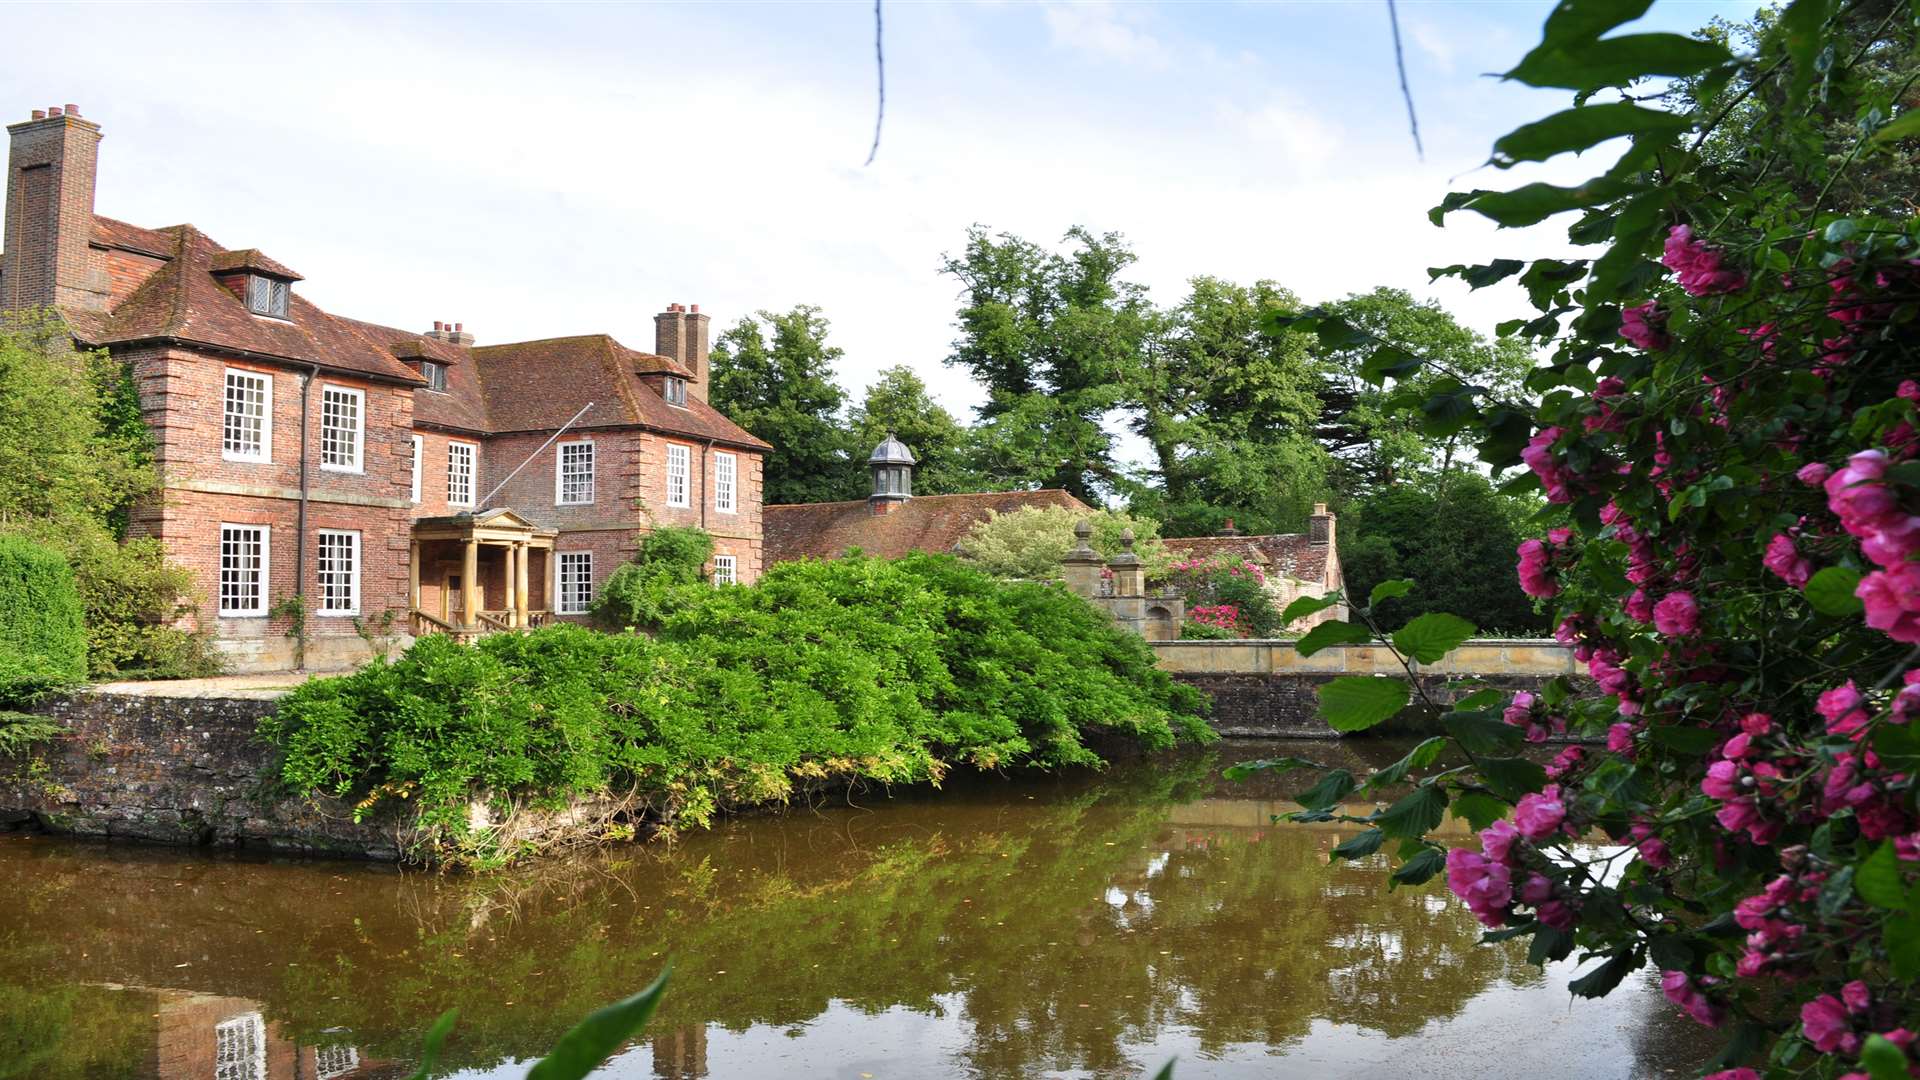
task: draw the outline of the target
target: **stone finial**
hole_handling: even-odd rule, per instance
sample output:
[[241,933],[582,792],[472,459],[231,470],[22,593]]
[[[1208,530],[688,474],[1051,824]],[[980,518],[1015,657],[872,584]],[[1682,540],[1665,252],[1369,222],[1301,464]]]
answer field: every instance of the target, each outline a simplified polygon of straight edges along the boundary
[[1141,561],[1133,549],[1136,542],[1135,533],[1129,528],[1122,532],[1120,539],[1122,551],[1109,560],[1109,565],[1138,565]]
[[1074,526],[1076,545],[1064,555],[1062,569],[1065,583],[1070,590],[1081,596],[1091,598],[1098,593],[1102,564],[1099,554],[1089,545],[1093,530],[1089,521],[1083,519]]

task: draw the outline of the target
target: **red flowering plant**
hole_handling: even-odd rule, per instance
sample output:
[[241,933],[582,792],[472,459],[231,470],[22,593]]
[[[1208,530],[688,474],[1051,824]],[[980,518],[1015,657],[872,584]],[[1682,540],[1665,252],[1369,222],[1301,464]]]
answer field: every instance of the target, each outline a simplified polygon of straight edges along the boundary
[[[1522,587],[1557,612],[1558,634],[1590,674],[1505,700],[1484,690],[1441,707],[1446,730],[1364,784],[1410,783],[1406,797],[1363,819],[1340,815],[1339,802],[1361,782],[1335,769],[1302,798],[1304,818],[1368,824],[1334,854],[1354,858],[1400,840],[1395,881],[1445,880],[1497,939],[1529,937],[1534,963],[1579,956],[1576,996],[1604,996],[1632,972],[1652,968],[1677,1009],[1728,1034],[1714,1077],[1920,1077],[1920,806],[1920,411],[1920,228],[1905,180],[1920,127],[1913,11],[1907,4],[1797,0],[1761,20],[1752,53],[1738,56],[1713,37],[1610,33],[1650,3],[1562,0],[1547,21],[1542,43],[1506,77],[1575,91],[1577,104],[1499,139],[1492,164],[1502,168],[1628,138],[1619,161],[1586,184],[1453,193],[1432,214],[1472,211],[1511,227],[1571,214],[1570,239],[1595,255],[1441,268],[1477,288],[1514,277],[1540,312],[1500,328],[1534,338],[1548,355],[1526,382],[1536,401],[1502,401],[1389,341],[1375,340],[1365,373],[1381,386],[1421,372],[1423,391],[1394,399],[1432,434],[1472,438],[1486,463],[1546,492],[1540,535],[1516,552]],[[1327,684],[1321,711],[1341,731],[1378,724],[1423,691],[1409,679],[1391,692]],[[1321,311],[1272,318],[1271,324],[1351,347],[1367,335]],[[1526,739],[1563,730],[1591,739],[1541,766],[1522,753]],[[1452,849],[1426,836],[1450,812],[1480,832],[1477,846]],[[1379,637],[1365,607],[1341,635]],[[1434,770],[1449,742],[1467,764]]]
[[1204,625],[1230,631],[1236,635],[1267,637],[1277,633],[1282,624],[1267,588],[1267,576],[1263,567],[1241,556],[1228,554],[1213,554],[1176,559],[1169,567],[1165,583],[1187,597],[1189,619]]

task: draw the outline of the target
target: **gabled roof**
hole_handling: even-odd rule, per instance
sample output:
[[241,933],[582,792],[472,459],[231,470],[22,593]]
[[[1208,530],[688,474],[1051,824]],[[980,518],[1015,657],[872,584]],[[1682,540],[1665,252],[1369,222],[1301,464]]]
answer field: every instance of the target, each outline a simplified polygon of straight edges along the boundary
[[1065,490],[1044,490],[920,496],[899,503],[891,512],[875,515],[868,500],[765,506],[762,513],[765,557],[768,563],[813,557],[835,558],[856,547],[869,556],[893,558],[912,552],[949,553],[975,524],[995,514],[1007,514],[1026,508],[1063,507],[1084,512],[1091,509]]
[[[91,335],[90,344],[106,345],[159,338],[175,339],[412,384],[423,382],[416,373],[360,334],[349,321],[334,318],[295,293],[289,302],[289,317],[284,320],[254,315],[212,275],[212,261],[225,250],[189,224],[155,232],[172,234],[167,263],[153,272]],[[76,327],[84,335],[89,328]]]
[[371,341],[409,364],[410,370],[419,371],[414,364],[421,360],[429,360],[446,365],[446,391],[418,388],[414,395],[414,418],[416,423],[477,434],[489,433],[492,428],[486,409],[485,398],[467,348],[413,332],[352,319],[341,319]]
[[670,405],[641,379],[641,365],[691,376],[668,359],[630,350],[605,333],[472,348],[471,353],[485,397],[487,413],[495,432],[549,430],[565,423],[588,401],[594,405],[577,423],[582,427],[636,424],[658,431],[756,449],[771,448],[702,401],[689,397],[685,408]]
[[257,248],[226,250],[215,253],[210,260],[210,269],[217,273],[246,270],[290,281],[303,280],[301,275],[266,255]]
[[1328,583],[1329,559],[1337,566],[1337,558],[1331,546],[1312,544],[1307,534],[1273,534],[1261,536],[1166,538],[1162,541],[1168,550],[1176,556],[1236,555],[1268,566],[1271,570],[1295,579],[1312,583]]

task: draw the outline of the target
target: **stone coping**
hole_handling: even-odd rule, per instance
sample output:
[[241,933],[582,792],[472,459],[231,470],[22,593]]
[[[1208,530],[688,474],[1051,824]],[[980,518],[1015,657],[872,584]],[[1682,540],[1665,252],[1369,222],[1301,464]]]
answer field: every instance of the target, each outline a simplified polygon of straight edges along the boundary
[[277,672],[273,673],[221,676],[198,679],[107,682],[89,685],[85,693],[139,697],[209,699],[276,700],[309,679],[339,672]]
[[[1162,669],[1177,675],[1262,675],[1327,673],[1400,675],[1405,671],[1390,649],[1378,644],[1338,645],[1301,657],[1292,640],[1248,640],[1230,641],[1160,641],[1151,643]],[[1411,665],[1416,673],[1440,675],[1578,675],[1580,671],[1571,649],[1549,639],[1471,639],[1436,663]]]

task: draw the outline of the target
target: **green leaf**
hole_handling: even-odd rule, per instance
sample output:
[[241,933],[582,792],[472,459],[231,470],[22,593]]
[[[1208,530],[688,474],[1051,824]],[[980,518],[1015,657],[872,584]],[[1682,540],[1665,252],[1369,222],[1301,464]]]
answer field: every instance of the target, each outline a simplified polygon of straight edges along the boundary
[[1477,771],[1487,787],[1510,803],[1516,803],[1522,795],[1539,791],[1546,786],[1546,777],[1544,766],[1521,758],[1484,758],[1479,761]]
[[1155,1076],[1153,1080],[1174,1080],[1174,1065],[1177,1060],[1177,1057],[1168,1061]]
[[1860,1052],[1859,1062],[1872,1080],[1906,1080],[1909,1076],[1906,1053],[1896,1044],[1879,1034],[1870,1034]]
[[1331,620],[1315,625],[1296,641],[1295,650],[1301,656],[1310,656],[1330,646],[1352,644],[1364,644],[1372,640],[1373,634],[1367,627],[1339,620]]
[[1894,846],[1891,842],[1883,842],[1858,866],[1854,880],[1855,888],[1862,899],[1878,907],[1894,910],[1904,910],[1907,906],[1907,897],[1900,865]]
[[1239,762],[1224,768],[1222,775],[1230,781],[1243,781],[1257,772],[1268,771],[1281,774],[1300,768],[1323,768],[1318,763],[1302,758],[1289,756],[1275,759],[1262,759]]
[[1413,588],[1415,583],[1410,579],[1391,579],[1376,584],[1370,592],[1368,604],[1370,608],[1376,607],[1385,600],[1406,596]]
[[1568,109],[1512,131],[1495,142],[1492,163],[1505,169],[1517,163],[1545,161],[1562,153],[1581,151],[1613,138],[1644,134],[1671,136],[1691,127],[1691,120],[1685,115],[1645,108],[1628,102],[1616,102]]
[[1648,737],[1654,743],[1682,754],[1693,755],[1702,754],[1724,741],[1724,736],[1714,730],[1703,728],[1682,727],[1671,725],[1660,725],[1649,729]]
[[1400,712],[1410,702],[1410,686],[1399,678],[1364,676],[1341,676],[1322,685],[1318,692],[1321,715],[1335,731],[1343,733],[1357,732],[1373,727]]
[[1393,645],[1402,653],[1422,663],[1434,663],[1472,637],[1476,631],[1473,624],[1457,616],[1442,612],[1432,612],[1418,616],[1392,635]]
[[1436,784],[1415,789],[1374,818],[1374,823],[1389,837],[1403,839],[1421,838],[1439,825],[1444,818],[1447,801],[1446,793]]
[[1598,967],[1570,983],[1567,989],[1576,996],[1590,998],[1603,997],[1610,992],[1632,971],[1641,966],[1641,955],[1637,950],[1630,949],[1614,954]]
[[1382,345],[1367,356],[1361,363],[1359,375],[1368,383],[1381,387],[1387,379],[1404,379],[1418,373],[1424,363],[1422,359],[1407,350],[1391,345]]
[[1282,613],[1282,621],[1289,624],[1295,621],[1339,604],[1341,600],[1338,593],[1323,597],[1303,596],[1289,603]]
[[1791,61],[1791,78],[1788,85],[1788,110],[1796,110],[1816,74],[1815,60],[1824,42],[1824,26],[1832,11],[1832,0],[1793,0],[1777,19],[1775,29]]
[[1610,30],[1642,17],[1651,6],[1652,0],[1560,0],[1547,18],[1542,30],[1542,44],[1561,47],[1593,40]]
[[1575,944],[1574,936],[1569,932],[1542,925],[1535,932],[1529,946],[1527,962],[1537,967],[1544,967],[1546,962],[1565,959],[1570,953]]
[[1390,889],[1397,884],[1413,886],[1422,884],[1431,879],[1445,867],[1445,853],[1438,849],[1426,848],[1406,861],[1390,874]]
[[1659,933],[1652,936],[1649,941],[1649,954],[1655,966],[1663,970],[1691,970],[1694,959],[1693,950],[1687,945],[1685,935],[1678,933]]
[[1490,795],[1478,792],[1463,792],[1452,800],[1450,810],[1453,815],[1466,821],[1471,829],[1477,832],[1490,826],[1493,821],[1503,818],[1509,808],[1507,803]]
[[428,1080],[441,1053],[445,1042],[457,1022],[459,1014],[459,1008],[451,1008],[442,1013],[424,1036],[420,1061],[415,1071],[408,1076],[406,1080]]
[[1337,804],[1354,790],[1356,785],[1353,775],[1345,769],[1335,769],[1325,773],[1314,786],[1298,796],[1297,801],[1305,808],[1311,810],[1323,810]]
[[1810,605],[1818,612],[1832,616],[1856,615],[1864,610],[1862,601],[1854,594],[1862,577],[1857,572],[1838,566],[1828,566],[1817,571],[1808,582],[1804,591]]
[[1856,869],[1849,865],[1840,867],[1825,884],[1818,895],[1816,907],[1822,917],[1832,919],[1851,898],[1854,892],[1853,883]]
[[527,1080],[582,1080],[601,1065],[616,1050],[643,1027],[656,1009],[668,981],[670,967],[644,990],[624,1000],[596,1010],[561,1037],[547,1056],[533,1066],[526,1075]]
[[1457,264],[1442,268],[1429,268],[1430,281],[1443,276],[1457,277],[1464,281],[1474,290],[1489,286],[1520,272],[1526,265],[1523,261],[1510,259],[1496,259],[1490,263],[1482,265]]
[[1909,981],[1920,979],[1920,912],[1911,912],[1889,920],[1882,930],[1882,947],[1889,957],[1894,974],[1902,980]]
[[1503,705],[1510,698],[1510,692],[1496,687],[1487,687],[1473,692],[1453,702],[1453,711],[1462,712],[1486,709],[1495,705]]
[[1858,225],[1850,219],[1842,218],[1831,221],[1824,232],[1824,239],[1831,244],[1838,244],[1843,243],[1852,238],[1858,231]]
[[1537,87],[1560,87],[1580,91],[1623,85],[1644,76],[1690,76],[1733,59],[1725,48],[1714,43],[1675,34],[1650,33],[1537,47],[1503,77]]
[[1913,137],[1920,134],[1920,108],[1910,109],[1883,126],[1873,135],[1872,141],[1876,143],[1885,143]]
[[1400,783],[1411,769],[1428,767],[1436,760],[1446,744],[1446,738],[1435,736],[1424,740],[1403,757],[1391,765],[1376,771],[1368,777],[1363,787],[1368,793],[1382,786]]
[[1378,829],[1369,829],[1335,846],[1330,853],[1330,861],[1341,858],[1355,860],[1373,855],[1379,850],[1385,838],[1385,833]]
[[1509,724],[1485,711],[1457,711],[1442,717],[1442,723],[1447,732],[1471,754],[1496,756],[1512,754],[1520,749],[1524,741],[1525,730]]

